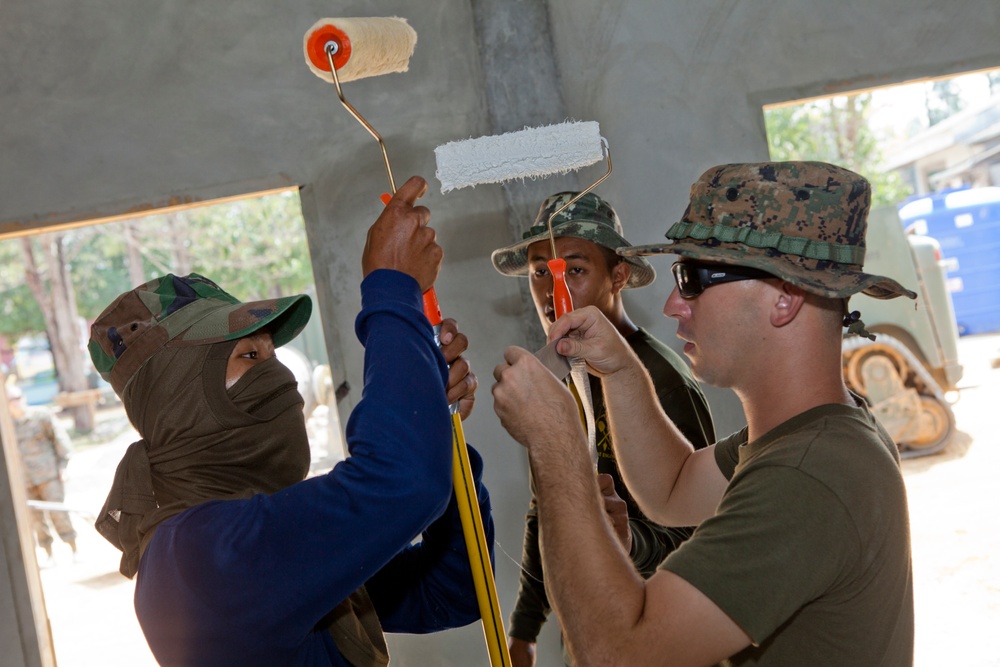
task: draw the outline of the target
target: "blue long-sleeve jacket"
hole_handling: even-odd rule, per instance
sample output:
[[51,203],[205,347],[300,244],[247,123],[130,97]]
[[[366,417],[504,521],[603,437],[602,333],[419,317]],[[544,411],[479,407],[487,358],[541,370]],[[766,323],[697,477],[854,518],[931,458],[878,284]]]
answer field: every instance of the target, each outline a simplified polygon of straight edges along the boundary
[[[387,632],[425,633],[468,624],[480,617],[451,481],[452,459],[451,421],[445,397],[447,369],[422,310],[418,284],[407,275],[382,269],[371,273],[362,284],[362,309],[355,328],[365,350],[364,395],[348,421],[346,435],[350,456],[327,474],[300,482],[273,495],[203,503],[160,524],[140,562],[135,595],[136,614],[156,659],[165,665],[346,665],[327,630],[316,624],[344,599],[364,583]],[[481,484],[482,459],[469,448],[488,543],[492,552],[493,530],[488,492]]]

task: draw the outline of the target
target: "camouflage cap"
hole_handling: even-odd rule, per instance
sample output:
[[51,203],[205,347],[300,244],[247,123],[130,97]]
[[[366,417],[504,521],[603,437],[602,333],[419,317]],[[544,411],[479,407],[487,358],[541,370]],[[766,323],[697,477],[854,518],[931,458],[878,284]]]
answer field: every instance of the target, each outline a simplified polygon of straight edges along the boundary
[[669,243],[635,247],[618,251],[623,255],[675,254],[700,260],[758,268],[811,292],[829,298],[844,298],[860,291],[879,300],[905,296],[916,299],[916,294],[890,278],[864,273],[865,237],[871,192],[869,183],[859,174],[830,164],[818,162],[769,162],[720,165],[707,170],[691,188],[690,202],[680,222],[673,224],[666,233]]
[[120,397],[131,379],[143,364],[162,348],[211,344],[241,338],[268,325],[276,348],[283,345],[300,333],[310,317],[312,306],[308,296],[302,295],[243,303],[203,276],[193,273],[185,277],[166,274],[121,295],[98,316],[92,327],[88,348],[96,369]]
[[[623,235],[623,227],[613,208],[604,200],[594,193],[588,193],[559,214],[553,221],[552,229],[555,237],[573,237],[590,241],[613,251],[618,249],[632,247]],[[522,241],[494,251],[491,258],[496,271],[508,276],[528,276],[527,250],[530,245],[549,238],[548,219],[552,214],[575,196],[577,192],[562,192],[546,198],[541,205],[532,227],[523,234]],[[625,258],[631,267],[631,274],[625,288],[636,288],[645,286],[655,280],[655,271],[645,258],[636,256]]]

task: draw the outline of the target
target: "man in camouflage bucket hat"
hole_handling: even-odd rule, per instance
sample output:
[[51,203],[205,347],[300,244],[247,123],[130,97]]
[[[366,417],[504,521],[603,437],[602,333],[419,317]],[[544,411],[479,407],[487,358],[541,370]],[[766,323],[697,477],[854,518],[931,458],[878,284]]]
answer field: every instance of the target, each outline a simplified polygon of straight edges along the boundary
[[[555,238],[576,238],[590,241],[603,248],[613,251],[631,246],[624,237],[623,228],[619,218],[609,203],[594,193],[587,193],[560,212],[552,221],[552,231]],[[536,243],[549,240],[549,218],[576,196],[577,192],[561,192],[546,198],[541,205],[532,226],[524,233],[521,241],[506,247],[495,250],[492,254],[493,265],[500,274],[510,276],[529,276],[529,248]],[[655,270],[643,257],[631,257],[626,260],[631,271],[623,287],[630,288],[644,287],[655,280]]]
[[841,167],[819,162],[789,162],[754,165],[734,164],[711,168],[692,186],[690,201],[681,221],[671,226],[665,235],[671,242],[621,249],[622,256],[668,254],[763,270],[819,296],[842,299],[860,291],[879,300],[904,296],[915,299],[917,295],[890,278],[864,273],[865,234],[872,190],[866,179]]
[[[672,656],[684,664],[827,665],[912,665],[914,620],[908,509],[897,448],[863,402],[845,387],[840,360],[846,296],[861,291],[885,298],[912,294],[893,280],[862,272],[869,187],[861,176],[826,163],[769,163],[714,166],[693,186],[688,212],[667,234],[675,243],[624,251],[681,255],[664,314],[677,320],[677,333],[699,379],[735,390],[747,419],[747,427],[705,449],[695,450],[657,405],[645,371],[616,331],[596,309],[579,309],[559,319],[549,331],[561,354],[583,358],[602,380],[621,467],[641,508],[666,525],[698,524],[696,531],[646,582],[637,577],[606,527],[572,399],[529,352],[511,347],[495,371],[494,406],[504,425],[528,450],[539,500],[548,591],[561,620],[572,653],[594,664],[645,664],[649,656]],[[553,397],[540,405],[525,398],[529,388]]]
[[[566,279],[576,308],[596,306],[622,335],[650,373],[661,405],[691,442],[704,447],[715,439],[709,406],[698,383],[678,354],[631,321],[622,303],[622,289],[640,287],[652,282],[656,274],[644,258],[637,257],[624,261],[613,251],[631,246],[624,237],[621,221],[610,204],[594,193],[587,193],[554,217],[553,228],[558,256],[567,261]],[[666,555],[691,534],[691,527],[666,528],[650,520],[641,512],[627,488],[616,463],[613,442],[610,437],[600,381],[592,376],[589,380],[593,408],[598,476],[607,513],[638,572],[650,577]],[[545,576],[539,553],[537,503],[533,494],[526,517],[518,595],[510,620],[509,649],[513,667],[530,667],[535,664],[535,644],[551,608],[545,592]],[[527,277],[540,322],[546,333],[555,319],[552,292],[552,279],[546,263],[551,257],[547,220],[578,193],[561,192],[543,200],[533,225],[519,243],[495,251],[492,256],[495,269],[506,275]]]
[[[326,474],[309,478],[310,452],[296,379],[275,357],[275,348],[291,340],[304,326],[312,308],[307,296],[241,303],[202,275],[163,276],[122,295],[94,321],[90,349],[96,366],[115,389],[141,439],[127,449],[95,527],[122,552],[121,572],[137,579],[134,600],[137,617],[155,658],[163,665],[343,665],[381,667],[389,661],[382,629],[419,634],[465,625],[480,618],[457,505],[451,495],[451,403],[457,403],[463,418],[469,414],[477,382],[462,354],[468,345],[451,320],[442,323],[440,351],[422,308],[421,295],[437,277],[442,254],[428,225],[430,211],[413,203],[427,188],[416,176],[402,186],[370,229],[362,260],[362,309],[355,329],[365,349],[365,391],[347,424],[346,439],[351,456]],[[469,448],[480,506],[491,547],[493,527],[487,491],[481,485],[482,459]]]

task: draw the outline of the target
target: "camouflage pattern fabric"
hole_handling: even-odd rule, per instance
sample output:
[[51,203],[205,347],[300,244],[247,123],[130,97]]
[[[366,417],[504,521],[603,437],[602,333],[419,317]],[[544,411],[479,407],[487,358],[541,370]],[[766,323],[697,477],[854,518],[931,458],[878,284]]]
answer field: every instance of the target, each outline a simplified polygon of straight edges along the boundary
[[694,259],[761,269],[813,293],[830,298],[844,298],[859,291],[881,300],[902,296],[916,299],[916,294],[890,278],[864,273],[865,238],[871,193],[869,183],[857,173],[830,164],[818,162],[769,162],[719,165],[705,172],[691,188],[690,202],[680,222],[673,224],[665,235],[671,242],[618,250],[622,256],[672,254]]
[[31,486],[37,486],[60,478],[62,469],[67,465],[72,445],[71,441],[66,431],[53,415],[45,411],[32,410],[23,417],[14,421],[16,439],[25,475],[25,481]]
[[203,276],[193,273],[185,277],[167,274],[121,295],[98,317],[92,327],[88,348],[95,367],[120,397],[135,372],[155,353],[166,346],[176,347],[209,344],[241,338],[268,325],[276,348],[287,343],[303,329],[311,314],[311,299],[304,295],[243,303]]
[[[623,235],[623,227],[614,209],[604,200],[593,193],[588,193],[556,215],[552,222],[553,237],[573,237],[590,241],[610,250],[631,247]],[[550,216],[579,194],[575,192],[562,192],[546,198],[540,207],[533,226],[524,233],[520,242],[494,251],[491,258],[495,269],[503,275],[527,277],[528,273],[527,248],[536,242],[549,239],[548,221]],[[655,279],[655,271],[645,258],[635,256],[626,258],[632,269],[626,288],[644,287]]]
[[[38,545],[51,557],[54,540],[50,529],[49,522],[63,541],[70,545],[75,553],[76,549],[75,542],[77,535],[68,511],[58,510],[46,510],[32,509],[30,513],[32,518],[33,528]],[[50,502],[63,503],[65,498],[65,489],[61,479],[55,479],[36,485],[30,485],[26,490],[27,499]]]

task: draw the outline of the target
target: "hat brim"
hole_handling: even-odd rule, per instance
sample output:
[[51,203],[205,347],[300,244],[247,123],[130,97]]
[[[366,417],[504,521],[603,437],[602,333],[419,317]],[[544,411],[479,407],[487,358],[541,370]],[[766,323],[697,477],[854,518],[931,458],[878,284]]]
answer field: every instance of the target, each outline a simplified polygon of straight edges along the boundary
[[725,243],[712,247],[682,242],[652,244],[632,247],[618,251],[621,256],[676,255],[709,262],[749,267],[762,270],[814,294],[829,298],[845,298],[860,292],[877,299],[890,299],[902,296],[915,299],[918,295],[891,278],[845,268],[832,262],[822,266],[818,265],[817,261],[788,255],[765,256],[748,254],[746,249],[737,244]]
[[[631,247],[629,242],[607,225],[589,221],[573,220],[553,226],[553,234],[555,238],[569,237],[587,240],[621,254],[620,249]],[[526,277],[529,272],[527,253],[528,247],[535,243],[549,238],[548,232],[543,232],[506,247],[495,250],[490,257],[494,267],[501,274],[514,277]],[[630,256],[625,259],[631,267],[631,274],[624,287],[629,288],[643,287],[653,282],[656,276],[655,270],[649,262],[642,257]]]
[[307,294],[288,297],[233,304],[222,304],[209,310],[188,328],[170,341],[168,345],[177,347],[209,344],[241,338],[266,328],[270,332],[275,347],[281,347],[296,337],[305,327],[311,315],[313,303]]

